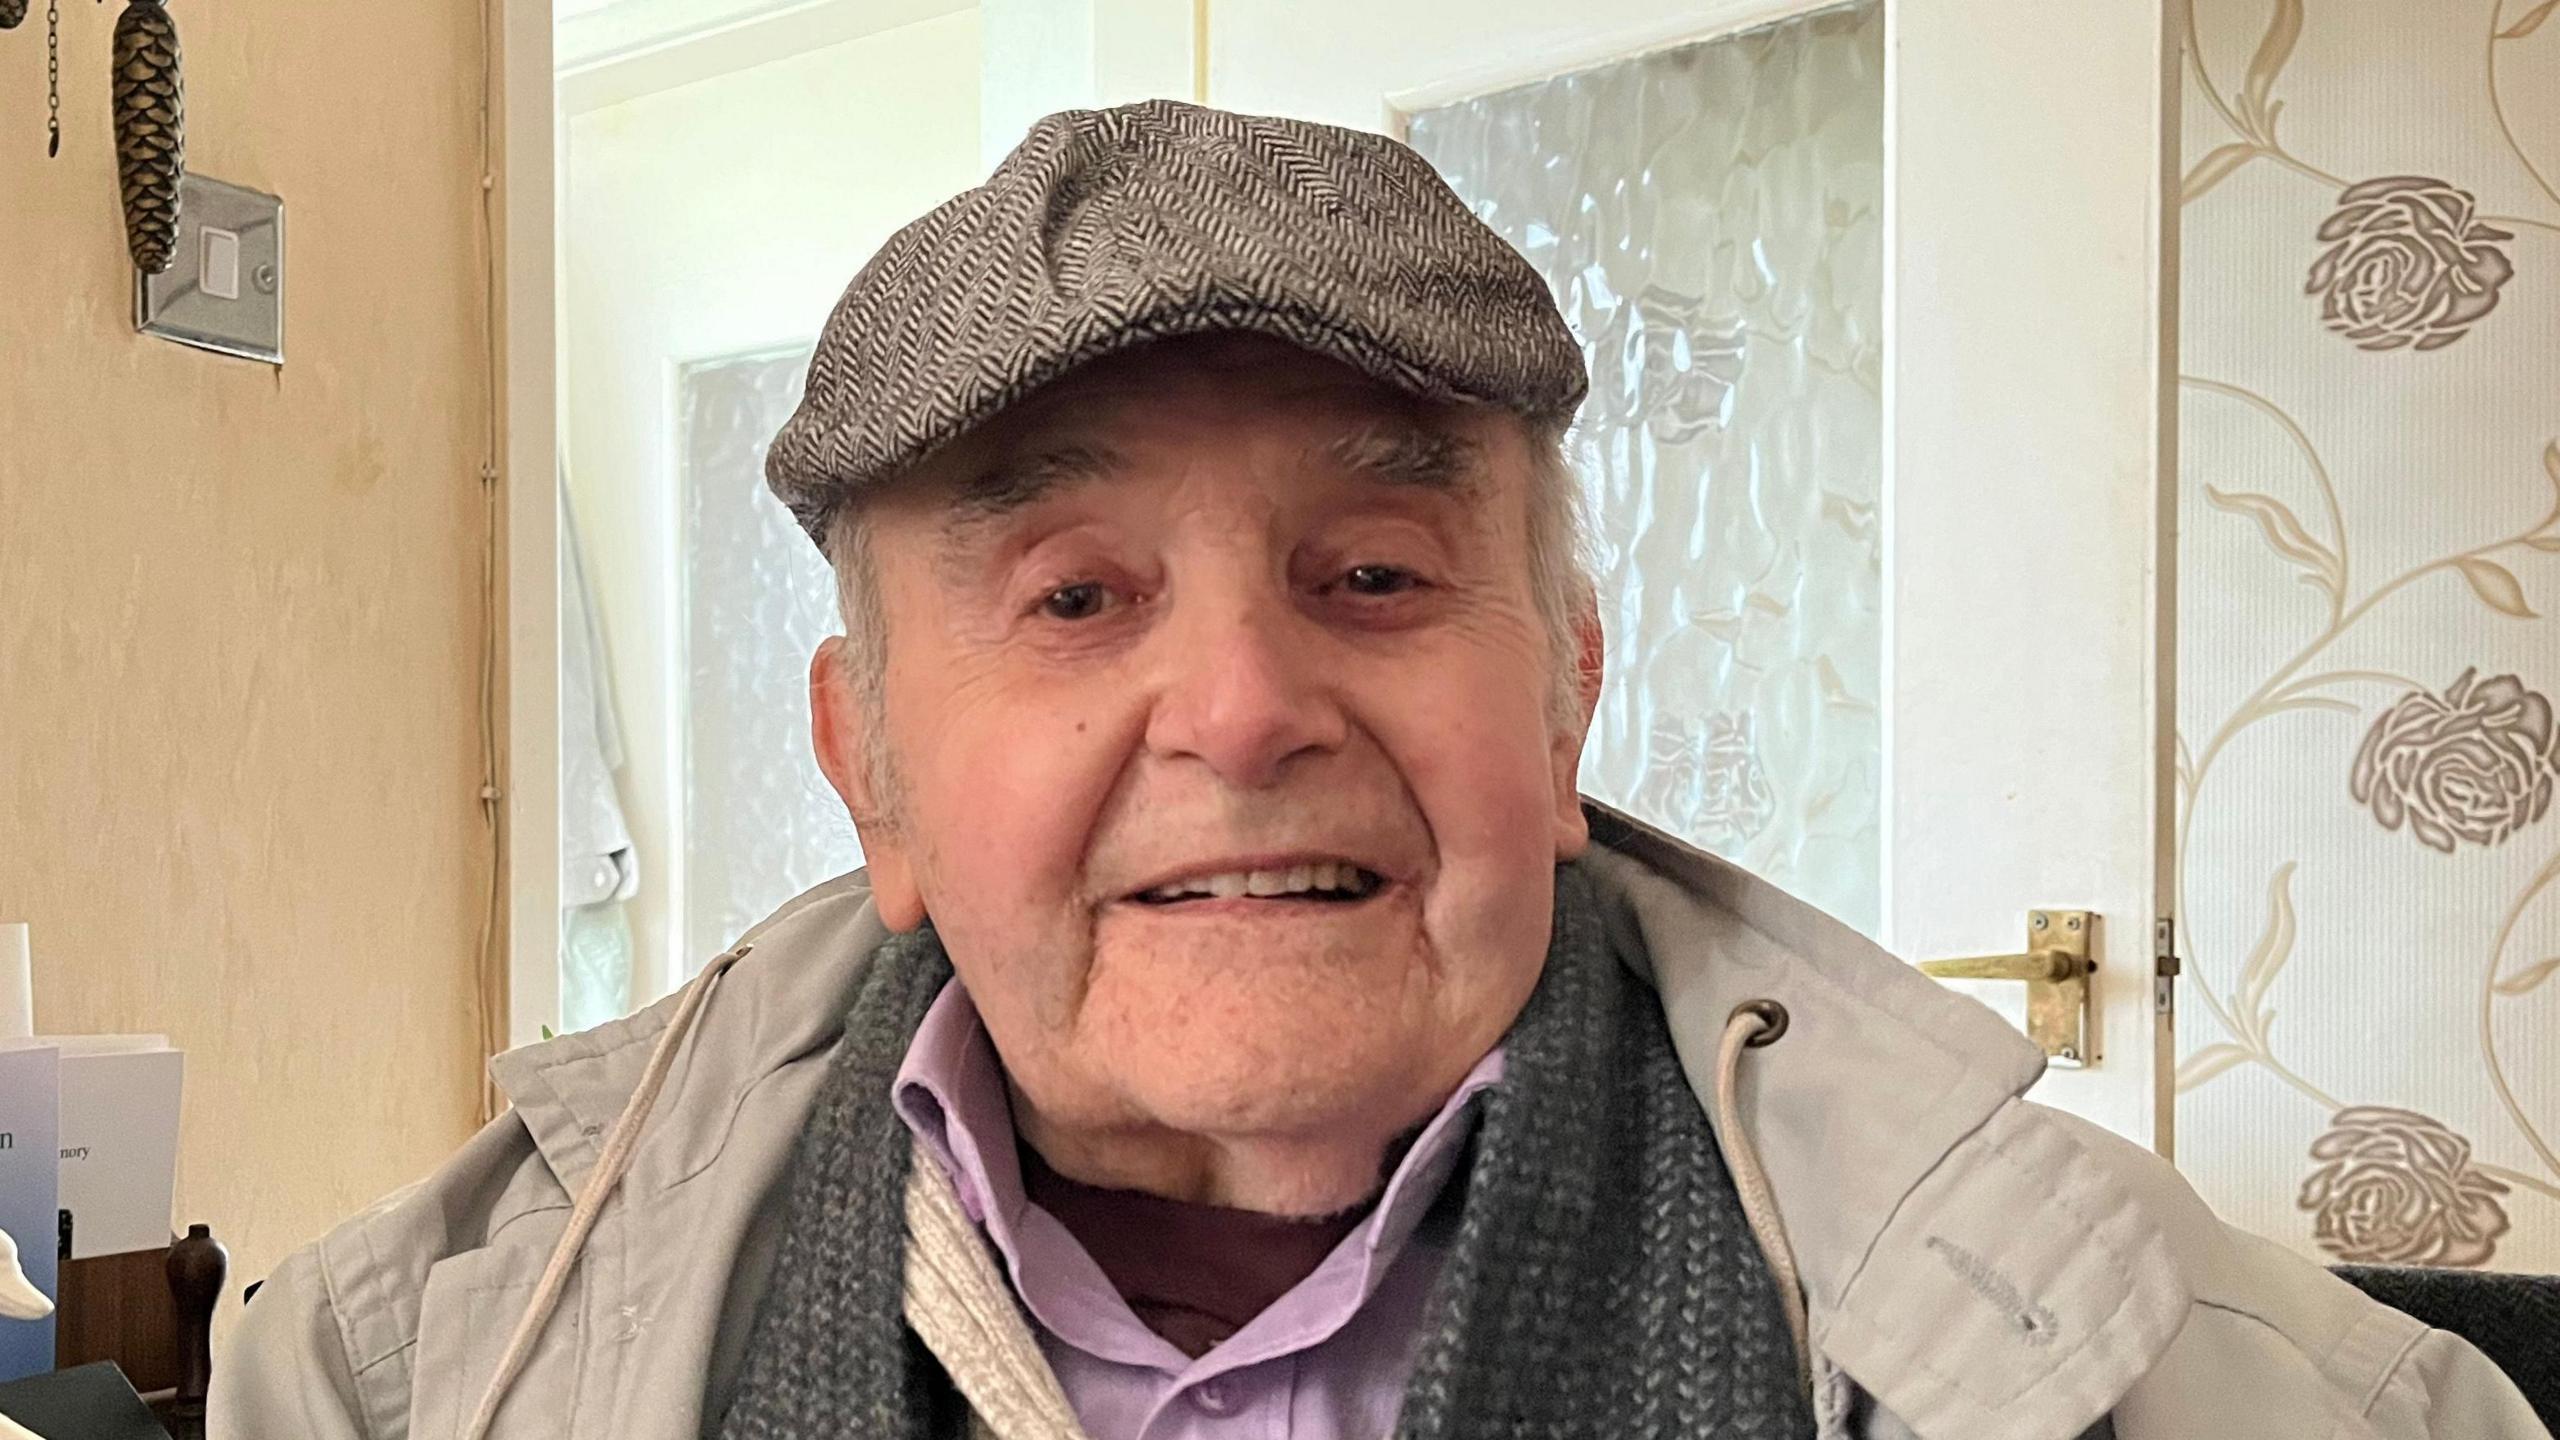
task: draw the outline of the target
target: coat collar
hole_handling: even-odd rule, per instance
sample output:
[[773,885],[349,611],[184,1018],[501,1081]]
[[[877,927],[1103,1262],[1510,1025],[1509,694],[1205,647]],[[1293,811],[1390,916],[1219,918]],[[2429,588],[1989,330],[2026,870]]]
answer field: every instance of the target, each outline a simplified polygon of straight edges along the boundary
[[[871,903],[867,874],[859,872],[829,880],[793,899],[741,937],[737,948],[749,952],[720,978],[682,1049],[623,1184],[635,1194],[670,1188],[699,1174],[715,1160],[748,1093],[795,1061],[824,1051],[840,1037],[865,961],[889,935]],[[563,1186],[574,1193],[593,1166],[610,1129],[637,1087],[653,1044],[674,1015],[681,991],[633,1014],[593,1029],[505,1052],[490,1061],[492,1075]]]
[[[1617,951],[1658,990],[1682,1066],[1702,1100],[1712,1097],[1716,1040],[1736,1004],[1773,998],[1790,1011],[1788,1036],[1749,1055],[1739,1080],[1742,1120],[1763,1162],[1804,1277],[1818,1358],[1836,1404],[1844,1375],[1924,1439],[2035,1440],[2077,1433],[2103,1416],[2165,1351],[2189,1310],[2190,1285],[2111,1141],[2021,1100],[2043,1070],[2041,1053],[1991,1012],[1931,981],[1838,922],[1729,864],[1589,801],[1594,846],[1586,859]],[[886,936],[859,873],[807,891],[741,940],[754,951],[723,976],[674,1070],[624,1186],[638,1196],[684,1184],[712,1167],[748,1094],[784,1069],[833,1045],[865,959]],[[624,1020],[498,1056],[491,1070],[561,1184],[575,1191],[628,1098],[675,1003],[672,997]]]
[[1649,971],[1694,1090],[1712,1095],[1715,1044],[1733,1008],[1752,999],[1775,999],[1791,1016],[1786,1036],[1745,1059],[1742,1110],[1764,1163],[1816,1309],[1837,1308],[1862,1259],[1905,1196],[1999,1108],[2024,1094],[2044,1070],[2041,1053],[1990,1011],[1938,985],[1841,923],[1739,869],[1616,812],[1593,806],[1593,870],[1618,952]]
[[2041,1440],[2080,1433],[2103,1418],[2164,1353],[2189,1314],[2192,1291],[2148,1193],[2161,1166],[2117,1139],[2022,1099],[2044,1070],[2042,1052],[1986,1008],[1939,985],[1839,922],[1732,866],[1606,808],[1591,805],[1594,846],[1589,858],[1621,955],[1651,973],[1692,1088],[1711,1097],[1717,1039],[1735,1005],[1762,998],[1779,1001],[1791,1018],[1784,1038],[1747,1054],[1739,1080],[1743,1137],[1718,1136],[1728,1151],[1740,1140],[1756,1147],[1803,1274],[1820,1368],[1846,1376],[1922,1439]]

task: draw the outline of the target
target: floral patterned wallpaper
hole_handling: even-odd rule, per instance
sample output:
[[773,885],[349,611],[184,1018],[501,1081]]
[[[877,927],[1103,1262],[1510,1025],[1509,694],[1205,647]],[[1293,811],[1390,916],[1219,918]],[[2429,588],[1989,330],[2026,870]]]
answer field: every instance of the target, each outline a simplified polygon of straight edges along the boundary
[[2180,1165],[2235,1221],[2328,1260],[2560,1271],[2560,733],[2560,626],[2560,395],[2560,0],[2174,0],[2187,6],[2182,207],[2179,902],[2190,960],[2179,1078]]

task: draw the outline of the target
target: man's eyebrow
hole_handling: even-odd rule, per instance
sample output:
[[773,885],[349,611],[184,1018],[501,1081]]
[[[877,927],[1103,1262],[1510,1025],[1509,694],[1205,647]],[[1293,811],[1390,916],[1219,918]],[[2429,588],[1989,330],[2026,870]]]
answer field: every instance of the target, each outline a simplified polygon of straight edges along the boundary
[[1106,478],[1126,469],[1126,460],[1116,452],[1097,446],[1065,444],[1006,455],[959,484],[946,509],[943,527],[945,541],[956,546],[984,528],[1065,488]]
[[1333,466],[1394,487],[1465,496],[1480,490],[1485,468],[1484,448],[1473,439],[1414,422],[1386,421],[1362,427],[1319,448],[1319,457]]

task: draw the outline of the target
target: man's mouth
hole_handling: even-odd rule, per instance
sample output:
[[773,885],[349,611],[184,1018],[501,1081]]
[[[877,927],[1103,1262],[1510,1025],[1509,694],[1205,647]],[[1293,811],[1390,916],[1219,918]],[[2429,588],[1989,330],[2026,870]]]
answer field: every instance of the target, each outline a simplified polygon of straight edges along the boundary
[[1355,903],[1373,897],[1386,883],[1381,875],[1350,862],[1329,860],[1295,864],[1286,867],[1226,871],[1188,876],[1138,892],[1131,897],[1141,904],[1171,906],[1202,900],[1256,899],[1341,904]]

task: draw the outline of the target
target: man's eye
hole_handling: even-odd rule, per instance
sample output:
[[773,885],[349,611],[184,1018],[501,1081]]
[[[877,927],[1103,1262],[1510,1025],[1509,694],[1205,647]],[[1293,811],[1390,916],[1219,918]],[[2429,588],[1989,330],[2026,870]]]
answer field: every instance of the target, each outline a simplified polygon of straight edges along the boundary
[[1084,582],[1059,588],[1048,593],[1043,599],[1040,607],[1043,614],[1053,619],[1071,621],[1088,619],[1101,613],[1108,605],[1110,598],[1107,588],[1099,582]]
[[1396,595],[1410,590],[1419,584],[1419,577],[1410,571],[1394,566],[1372,564],[1353,567],[1343,577],[1342,584],[1354,594],[1376,597]]

